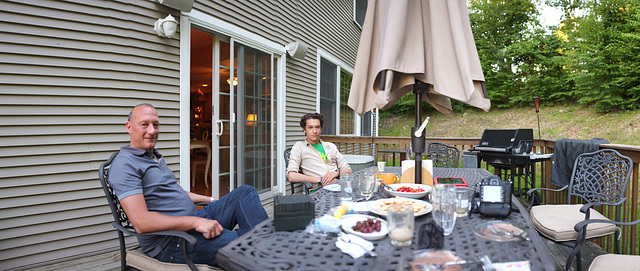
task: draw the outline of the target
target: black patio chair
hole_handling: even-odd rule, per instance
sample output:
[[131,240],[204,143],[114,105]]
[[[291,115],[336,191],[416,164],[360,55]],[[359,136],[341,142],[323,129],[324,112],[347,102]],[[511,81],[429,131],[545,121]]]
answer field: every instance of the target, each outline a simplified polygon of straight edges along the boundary
[[[569,184],[557,190],[542,188],[535,188],[528,191],[529,196],[536,191],[549,191],[558,192],[567,190],[567,204],[555,205],[541,205],[533,206],[533,202],[530,202],[529,211],[532,224],[538,232],[557,243],[575,249],[578,243],[578,232],[574,229],[575,225],[585,220],[594,219],[612,221],[591,207],[604,206],[610,206],[615,209],[615,221],[620,221],[622,203],[626,200],[625,193],[633,167],[633,163],[631,159],[612,149],[605,149],[594,152],[581,154],[577,157]],[[590,240],[618,233],[619,229],[615,224],[603,223],[595,223],[586,228],[585,239]],[[581,271],[581,262],[579,250],[576,251],[577,268]],[[620,246],[619,239],[615,238],[615,252],[619,253]],[[567,271],[571,267],[571,256],[567,260]]]
[[[638,268],[640,265],[640,256],[634,255],[608,254],[603,254],[596,257],[591,263],[588,270],[591,271],[627,270],[634,268]],[[619,222],[608,220],[603,220],[591,219],[580,222],[573,227],[578,233],[577,242],[576,246],[569,256],[567,262],[571,262],[572,260],[580,250],[586,241],[587,226],[590,224],[599,223],[609,223],[618,226],[631,226],[640,224],[640,220],[629,222]]]
[[448,145],[443,143],[435,142],[428,144],[427,155],[428,159],[433,160],[433,166],[438,167],[457,168],[460,156],[460,152],[457,147]]
[[[188,247],[193,248],[197,243],[196,238],[182,231],[160,231],[141,234],[137,233],[128,218],[108,181],[108,170],[113,160],[120,153],[118,152],[112,154],[110,158],[99,167],[99,178],[113,216],[114,220],[112,224],[117,230],[120,247],[121,270],[129,270],[129,266],[141,270],[221,270],[221,269],[201,264],[194,264],[191,260],[187,251]],[[124,234],[137,236],[140,235],[167,235],[179,237],[183,239],[182,246],[187,264],[179,264],[162,262],[154,258],[150,257],[139,248],[127,249]]]
[[[303,192],[308,195],[310,190],[313,187],[311,183],[304,181],[297,182],[293,182],[289,181],[288,176],[288,172],[286,172],[285,175],[286,180],[290,183],[291,189],[291,195],[295,194],[295,184],[298,183],[302,184],[303,188]],[[289,147],[284,150],[285,170],[288,168],[289,161],[292,147]]]

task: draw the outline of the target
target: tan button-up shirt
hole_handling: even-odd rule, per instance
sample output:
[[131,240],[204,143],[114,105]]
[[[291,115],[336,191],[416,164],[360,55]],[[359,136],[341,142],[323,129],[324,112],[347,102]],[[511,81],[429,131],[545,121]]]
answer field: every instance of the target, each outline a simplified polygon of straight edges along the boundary
[[327,156],[327,162],[324,161],[317,150],[308,142],[305,140],[303,141],[296,142],[292,148],[289,162],[287,172],[298,172],[301,168],[302,174],[310,176],[319,177],[324,176],[327,172],[339,170],[341,172],[348,169],[351,169],[349,165],[343,158],[335,144],[328,142],[320,141],[324,149]]

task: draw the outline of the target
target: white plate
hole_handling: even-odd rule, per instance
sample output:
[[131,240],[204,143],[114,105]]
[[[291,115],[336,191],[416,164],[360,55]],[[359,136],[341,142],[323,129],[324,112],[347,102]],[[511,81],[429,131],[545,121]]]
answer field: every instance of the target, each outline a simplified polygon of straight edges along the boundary
[[333,183],[335,184],[331,184],[329,185],[323,186],[323,189],[330,190],[328,191],[340,192],[341,189],[340,184],[337,184]]
[[410,198],[422,198],[428,193],[432,190],[432,187],[427,185],[422,184],[408,183],[395,183],[397,184],[393,184],[387,185],[395,190],[396,190],[402,187],[409,187],[414,189],[421,188],[425,191],[423,192],[403,192],[391,191],[388,187],[383,188],[392,195],[395,196]]
[[[349,215],[344,215],[341,219],[341,226],[344,231],[349,234],[353,234],[363,238],[367,240],[378,240],[382,239],[387,235],[388,229],[387,222],[383,219],[368,215],[354,214]],[[379,232],[365,233],[359,232],[352,229],[352,228],[357,222],[366,220],[368,219],[372,219],[381,221],[381,229]]]
[[[424,215],[432,211],[433,207],[431,203],[424,201],[415,199],[401,198],[396,197],[395,199],[402,199],[415,202],[414,204],[422,205],[426,205],[425,209],[427,210],[418,213],[414,213],[415,218],[416,217]],[[367,204],[367,209],[371,212],[378,215],[386,217],[387,213],[379,210],[383,207],[375,204],[379,201],[382,201],[386,199],[380,199],[376,201],[373,201]],[[385,200],[391,200],[395,198],[393,198],[389,198]],[[415,206],[414,209],[415,211]]]

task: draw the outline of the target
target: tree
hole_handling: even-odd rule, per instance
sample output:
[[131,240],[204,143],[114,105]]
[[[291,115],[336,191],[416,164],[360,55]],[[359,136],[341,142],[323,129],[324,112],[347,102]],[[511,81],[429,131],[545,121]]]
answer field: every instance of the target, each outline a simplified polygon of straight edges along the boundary
[[593,105],[598,111],[607,112],[617,109],[636,109],[640,108],[638,101],[640,97],[640,38],[640,12],[637,1],[609,0],[601,0],[597,1],[582,1],[580,7],[584,11],[584,15],[575,18],[574,22],[577,27],[569,35],[573,44],[569,53],[567,64],[571,71],[571,78],[575,85],[573,93],[577,102],[586,105]]
[[469,5],[471,23],[486,82],[488,92],[493,106],[502,107],[510,107],[516,105],[521,105],[525,102],[530,103],[533,95],[528,83],[539,68],[534,61],[540,59],[538,47],[542,45],[539,43],[531,44],[531,39],[541,32],[537,30],[541,24],[537,19],[538,13],[535,3],[531,0],[500,1],[484,0],[472,0]]

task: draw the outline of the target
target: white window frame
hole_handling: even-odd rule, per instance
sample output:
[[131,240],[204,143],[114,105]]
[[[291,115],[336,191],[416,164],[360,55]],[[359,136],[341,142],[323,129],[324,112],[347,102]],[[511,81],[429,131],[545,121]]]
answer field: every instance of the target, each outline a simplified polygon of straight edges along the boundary
[[[321,76],[320,71],[321,59],[325,58],[324,59],[332,63],[337,66],[336,72],[337,74],[337,79],[336,85],[338,86],[336,89],[336,98],[338,105],[340,104],[340,72],[343,71],[350,73],[352,76],[354,73],[354,68],[323,50],[318,47],[317,54],[317,66],[316,70],[318,71],[317,77],[316,104],[316,111],[320,113],[320,86]],[[336,135],[346,135],[357,136],[361,135],[361,118],[352,110],[354,120],[355,130],[355,134],[345,134],[341,133],[340,128],[339,122],[336,122]],[[339,121],[340,111],[340,107],[341,106],[336,106],[336,115]]]
[[[190,131],[189,98],[190,76],[190,33],[192,24],[198,25],[222,35],[228,36],[236,41],[271,54],[275,58],[279,58],[278,66],[273,68],[278,71],[277,86],[277,93],[278,105],[276,118],[283,121],[286,117],[285,113],[286,97],[285,93],[286,85],[286,60],[287,56],[285,46],[274,42],[256,34],[242,29],[210,15],[192,9],[192,12],[182,12],[180,18],[180,109],[180,180],[188,180],[179,182],[185,191],[191,191],[190,181]],[[270,193],[260,193],[261,200],[272,197],[276,194],[284,194],[286,190],[284,161],[277,159],[277,182],[272,188]],[[286,122],[277,120],[275,127],[279,132],[275,141],[277,148],[276,153],[283,153],[286,143]]]
[[[356,18],[357,18],[357,1],[359,0],[353,0],[353,20],[357,26],[358,25],[361,30],[363,27],[364,21],[364,19],[362,24],[359,23]],[[365,9],[365,20],[366,18],[366,13],[367,9]],[[362,1],[366,1],[368,0],[364,0]],[[367,4],[368,6],[368,3]]]

